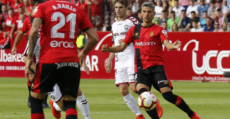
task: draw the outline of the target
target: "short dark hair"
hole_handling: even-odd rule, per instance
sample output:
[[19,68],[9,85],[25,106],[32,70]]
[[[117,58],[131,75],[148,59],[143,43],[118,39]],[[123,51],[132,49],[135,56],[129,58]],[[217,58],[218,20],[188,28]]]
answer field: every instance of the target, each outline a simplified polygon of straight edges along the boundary
[[207,11],[203,11],[203,13],[207,13]]
[[44,0],[32,0],[32,4],[34,7],[37,3],[38,4],[45,2]]
[[175,11],[171,11],[171,13],[175,14]]
[[141,13],[141,10],[136,11],[139,13]]
[[192,11],[191,14],[193,13],[196,14],[196,12],[194,11]]
[[217,9],[217,12],[221,12],[221,9]]
[[162,12],[166,13],[166,10],[162,10]]
[[215,4],[216,3],[215,0],[211,0],[211,2],[209,3]]
[[198,23],[199,22],[199,18],[197,16],[195,19],[194,18],[192,22]]
[[178,3],[178,0],[174,0],[174,2],[177,1]]
[[186,10],[181,10],[181,12],[186,12]]
[[207,19],[214,20],[210,17],[205,18]]
[[8,11],[12,10],[13,11],[14,11],[13,8],[9,8]]
[[167,25],[167,22],[165,20],[161,23],[166,23]]
[[118,3],[117,2],[122,4],[126,7],[128,7],[129,3],[128,5],[128,0],[115,0],[114,4]]
[[222,0],[218,0],[217,3],[222,3],[223,1]]

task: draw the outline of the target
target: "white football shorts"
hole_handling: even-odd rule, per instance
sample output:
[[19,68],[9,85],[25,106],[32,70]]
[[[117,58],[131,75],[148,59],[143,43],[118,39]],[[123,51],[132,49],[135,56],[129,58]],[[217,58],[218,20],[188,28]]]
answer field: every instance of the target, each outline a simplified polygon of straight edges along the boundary
[[53,90],[54,91],[50,92],[47,93],[51,99],[55,102],[57,102],[62,98],[62,94],[61,94],[59,86],[56,84],[55,84],[53,88]]
[[127,68],[122,68],[116,69],[115,74],[115,82],[116,86],[119,86],[121,84],[128,84],[135,83],[134,73],[135,75],[134,67],[125,67]]

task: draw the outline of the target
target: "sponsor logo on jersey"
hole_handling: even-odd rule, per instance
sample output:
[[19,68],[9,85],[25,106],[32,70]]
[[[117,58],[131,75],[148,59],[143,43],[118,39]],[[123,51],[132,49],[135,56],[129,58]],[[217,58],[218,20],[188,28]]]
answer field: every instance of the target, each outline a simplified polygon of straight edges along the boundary
[[135,42],[135,45],[138,46],[146,46],[155,45],[157,43],[152,41],[150,42]]
[[50,46],[54,48],[57,47],[71,48],[75,48],[74,47],[75,44],[73,42],[69,42],[59,41],[59,42],[55,40],[54,40],[50,42]]
[[150,33],[150,37],[153,37],[154,36],[154,32],[153,31]]

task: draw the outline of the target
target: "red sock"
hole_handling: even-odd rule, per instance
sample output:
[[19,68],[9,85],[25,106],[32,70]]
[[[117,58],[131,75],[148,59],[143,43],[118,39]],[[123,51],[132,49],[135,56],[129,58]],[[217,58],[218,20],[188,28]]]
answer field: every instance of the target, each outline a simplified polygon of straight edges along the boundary
[[77,110],[72,108],[70,108],[66,110],[66,119],[68,119],[77,118],[78,114],[77,115]]
[[45,119],[44,114],[45,113],[33,113],[35,114],[31,114],[31,119]]

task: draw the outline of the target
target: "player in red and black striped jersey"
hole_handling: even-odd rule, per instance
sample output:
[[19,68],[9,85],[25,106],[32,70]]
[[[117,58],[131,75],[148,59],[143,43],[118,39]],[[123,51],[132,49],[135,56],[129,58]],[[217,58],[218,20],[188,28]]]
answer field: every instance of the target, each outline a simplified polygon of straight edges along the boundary
[[[150,2],[146,2],[142,4],[142,9],[141,14],[143,19],[143,23],[141,25],[137,25],[130,28],[126,36],[121,45],[114,47],[108,47],[108,45],[103,45],[102,50],[104,52],[120,52],[124,50],[129,44],[133,42],[135,51],[135,58],[136,88],[139,95],[146,91],[150,91],[152,86],[162,94],[165,99],[175,105],[182,110],[188,114],[191,119],[202,119],[194,112],[190,108],[181,97],[176,95],[172,93],[172,85],[170,81],[167,77],[164,68],[164,64],[162,54],[163,53],[162,48],[162,44],[164,44],[168,50],[172,50],[180,48],[182,42],[178,41],[174,42],[173,44],[168,41],[168,36],[166,31],[161,27],[151,22],[154,17],[155,13],[155,6]],[[157,113],[156,108],[147,112],[152,119],[159,119]]]

